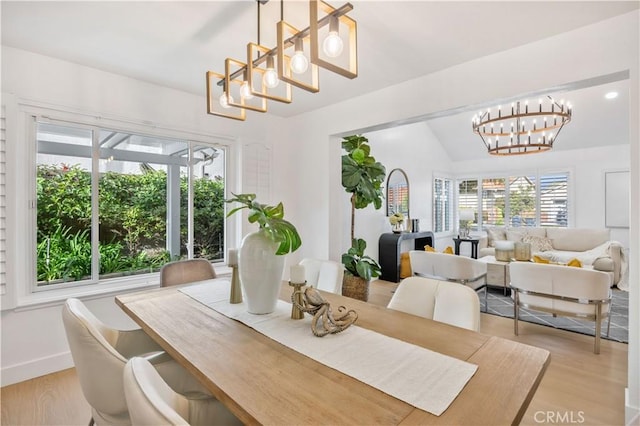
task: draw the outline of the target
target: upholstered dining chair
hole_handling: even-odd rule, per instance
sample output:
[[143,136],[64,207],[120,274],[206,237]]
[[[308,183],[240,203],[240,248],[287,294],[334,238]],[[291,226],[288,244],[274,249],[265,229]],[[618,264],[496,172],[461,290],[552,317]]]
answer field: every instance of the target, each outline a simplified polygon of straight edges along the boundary
[[216,273],[212,265],[207,259],[198,259],[180,260],[167,263],[161,268],[160,275],[160,286],[165,287],[216,278]]
[[485,307],[487,306],[487,286],[486,281],[487,267],[486,263],[469,257],[418,250],[413,250],[409,252],[411,268],[414,275],[427,277],[460,283],[469,287],[476,291],[484,289]]
[[72,356],[79,379],[83,395],[92,408],[92,417],[89,424],[108,425],[130,425],[131,421],[124,395],[123,380],[123,369],[128,359],[134,356],[142,356],[151,361],[162,376],[173,389],[205,404],[211,403],[213,397],[182,367],[170,357],[146,334],[141,329],[127,330],[118,330],[109,327],[96,318],[80,300],[72,298],[66,301],[62,311],[63,321]]
[[342,290],[342,284],[344,272],[344,268],[342,264],[334,261],[305,258],[299,263],[305,267],[305,277],[308,285],[331,293],[341,294]]
[[476,292],[471,288],[455,283],[422,277],[409,277],[400,282],[387,307],[393,309],[475,331],[479,331],[480,325],[480,303]]
[[191,425],[238,425],[242,424],[223,404],[214,399],[208,400],[206,404],[199,404],[195,407],[194,400],[190,400],[172,390],[149,361],[141,357],[132,357],[125,366],[123,376],[124,392],[133,425],[140,426],[170,425],[174,426]]

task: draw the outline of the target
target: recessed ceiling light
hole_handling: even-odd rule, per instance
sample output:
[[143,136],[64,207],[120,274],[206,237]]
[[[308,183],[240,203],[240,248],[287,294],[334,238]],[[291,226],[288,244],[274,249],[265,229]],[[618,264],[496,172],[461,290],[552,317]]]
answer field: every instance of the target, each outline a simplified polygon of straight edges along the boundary
[[605,94],[605,98],[608,99],[613,99],[617,97],[618,97],[618,92],[613,91]]

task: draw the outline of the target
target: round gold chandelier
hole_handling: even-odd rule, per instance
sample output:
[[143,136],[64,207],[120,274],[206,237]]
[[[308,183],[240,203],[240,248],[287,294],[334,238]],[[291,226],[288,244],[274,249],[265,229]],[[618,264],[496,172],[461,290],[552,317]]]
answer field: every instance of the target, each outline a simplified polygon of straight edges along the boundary
[[494,111],[490,108],[475,115],[472,120],[473,132],[481,137],[490,155],[517,155],[543,152],[550,150],[563,126],[571,121],[572,113],[572,107],[570,103],[565,104],[563,100],[558,102],[548,95],[546,101],[540,98],[537,105],[530,108],[528,100],[524,102],[524,107],[520,101],[511,104],[510,111],[499,106]]

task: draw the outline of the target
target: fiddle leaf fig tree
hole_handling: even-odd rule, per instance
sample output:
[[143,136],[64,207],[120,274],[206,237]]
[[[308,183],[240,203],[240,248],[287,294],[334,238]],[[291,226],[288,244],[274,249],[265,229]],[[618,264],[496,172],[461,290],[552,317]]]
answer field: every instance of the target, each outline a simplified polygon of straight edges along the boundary
[[381,275],[381,268],[375,260],[364,254],[366,247],[366,242],[362,239],[354,239],[352,242],[352,246],[348,251],[348,252],[342,255],[342,262],[346,269],[351,275],[360,277],[368,281],[373,277],[377,277]]
[[348,274],[361,278],[368,282],[373,277],[381,275],[381,269],[378,263],[373,259],[364,255],[366,244],[365,240],[354,237],[354,231],[355,209],[364,209],[372,203],[375,209],[381,208],[384,196],[382,189],[386,173],[385,167],[372,156],[370,146],[367,138],[361,135],[346,136],[342,142],[342,148],[347,152],[342,157],[342,184],[346,191],[351,194],[351,230],[350,234],[352,245],[348,252],[342,255],[342,262],[346,269]]
[[346,191],[351,194],[351,240],[354,241],[354,229],[355,209],[363,209],[372,203],[377,210],[382,206],[383,197],[384,199],[382,188],[386,174],[385,168],[381,163],[376,161],[370,154],[370,148],[367,138],[361,135],[346,136],[342,142],[342,148],[347,152],[342,157],[342,184]]

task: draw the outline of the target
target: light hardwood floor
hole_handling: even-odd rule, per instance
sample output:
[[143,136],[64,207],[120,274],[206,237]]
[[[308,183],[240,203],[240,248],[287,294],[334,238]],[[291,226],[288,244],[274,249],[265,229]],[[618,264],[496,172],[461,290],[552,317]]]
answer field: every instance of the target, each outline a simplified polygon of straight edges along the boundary
[[[554,329],[547,327],[521,322],[519,336],[513,336],[513,320],[482,313],[481,332],[544,348],[551,352],[551,363],[523,419],[523,425],[555,424],[624,425],[624,392],[627,374],[627,345],[602,339],[600,355],[593,354],[593,337]],[[1,425],[86,425],[90,417],[90,408],[84,399],[74,370],[71,369],[6,387],[1,389]],[[397,284],[383,281],[374,281],[371,288],[369,302],[386,307]],[[494,401],[498,406],[502,401]]]

